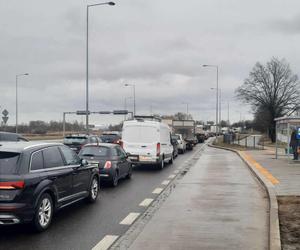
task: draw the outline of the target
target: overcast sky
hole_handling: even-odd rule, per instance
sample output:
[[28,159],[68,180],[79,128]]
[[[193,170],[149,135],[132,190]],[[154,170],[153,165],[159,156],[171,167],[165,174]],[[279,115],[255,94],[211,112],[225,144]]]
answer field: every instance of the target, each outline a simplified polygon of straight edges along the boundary
[[[153,112],[163,114],[172,114],[179,111],[185,112],[186,106],[181,102],[189,102],[190,113],[198,120],[215,120],[215,93],[212,89],[216,84],[216,71],[212,68],[202,68],[202,64],[219,64],[219,83],[222,90],[222,117],[227,120],[227,101],[230,107],[230,121],[251,118],[250,109],[234,100],[234,90],[241,84],[257,61],[265,63],[273,56],[287,59],[294,73],[298,74],[300,70],[299,46],[300,42],[300,2],[296,0],[225,0],[116,0],[116,6],[100,6],[90,8],[90,111],[124,109],[124,98],[132,96],[132,88],[124,87],[124,83],[135,83],[136,90],[137,114],[149,114],[151,104]],[[85,110],[85,60],[86,4],[97,3],[97,1],[73,0],[53,0],[49,1],[27,0],[0,0],[0,109],[6,108],[10,113],[9,124],[15,123],[15,75],[29,72],[29,76],[19,78],[19,117],[20,123],[32,120],[61,120],[63,111]],[[122,117],[92,116],[91,123],[101,124],[119,121]],[[84,117],[69,116],[69,120],[84,120]],[[128,105],[132,110],[132,99],[128,99]]]

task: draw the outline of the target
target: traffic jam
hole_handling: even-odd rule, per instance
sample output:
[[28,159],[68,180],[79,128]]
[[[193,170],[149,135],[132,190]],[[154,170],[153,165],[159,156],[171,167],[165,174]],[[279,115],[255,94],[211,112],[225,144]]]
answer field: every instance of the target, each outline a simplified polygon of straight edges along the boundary
[[135,169],[145,165],[163,171],[164,167],[173,163],[178,155],[183,154],[188,150],[192,150],[196,144],[204,142],[210,135],[203,132],[196,132],[195,122],[191,120],[165,122],[155,116],[137,116],[130,120],[124,121],[122,131],[105,131],[101,135],[85,134],[71,134],[64,137],[63,142],[40,142],[28,141],[20,135],[1,131],[0,139],[0,226],[30,223],[37,232],[45,231],[50,225],[55,212],[81,200],[86,200],[89,204],[97,201],[100,187],[105,186],[117,187],[121,179],[130,179]]

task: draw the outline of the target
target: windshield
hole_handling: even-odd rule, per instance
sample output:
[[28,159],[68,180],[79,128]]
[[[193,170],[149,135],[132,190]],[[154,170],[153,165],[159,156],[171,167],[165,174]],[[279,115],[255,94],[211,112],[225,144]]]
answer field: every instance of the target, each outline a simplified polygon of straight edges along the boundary
[[87,140],[86,137],[65,137],[64,140],[64,144],[84,144],[86,141]]
[[113,134],[108,134],[106,135],[102,135],[100,136],[101,140],[105,142],[108,141],[115,141],[121,138],[117,135]]
[[19,153],[5,152],[0,152],[0,175],[5,174],[12,174],[16,172],[18,161],[20,157],[20,155]]
[[159,131],[156,127],[144,126],[129,126],[125,128],[123,134],[123,140],[130,143],[155,143],[159,141]]
[[171,139],[180,140],[180,136],[178,135],[172,135],[171,137],[173,138]]
[[85,147],[80,151],[79,156],[88,156],[92,157],[95,156],[99,157],[108,156],[109,154],[109,149],[108,147],[98,146],[87,146],[89,147]]

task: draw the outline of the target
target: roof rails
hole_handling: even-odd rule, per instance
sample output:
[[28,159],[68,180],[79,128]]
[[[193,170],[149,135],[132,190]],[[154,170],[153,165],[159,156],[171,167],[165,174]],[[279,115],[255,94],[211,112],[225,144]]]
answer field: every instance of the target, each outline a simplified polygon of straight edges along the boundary
[[156,121],[161,122],[162,119],[160,117],[156,116],[148,116],[136,115],[135,114],[134,119],[141,121],[146,120]]

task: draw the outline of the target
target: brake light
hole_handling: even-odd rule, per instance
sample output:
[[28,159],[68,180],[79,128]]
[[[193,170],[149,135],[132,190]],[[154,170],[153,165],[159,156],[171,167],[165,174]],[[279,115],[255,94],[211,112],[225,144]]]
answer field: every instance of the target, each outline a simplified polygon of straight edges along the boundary
[[160,143],[157,143],[157,156],[161,155],[160,154]]
[[8,190],[19,189],[23,189],[25,185],[25,182],[23,181],[15,181],[13,182],[0,182],[0,190]]
[[107,169],[111,168],[112,164],[111,161],[106,161],[104,167],[106,169]]

